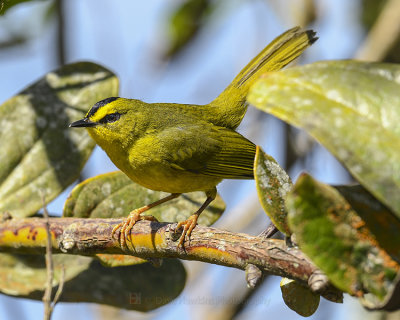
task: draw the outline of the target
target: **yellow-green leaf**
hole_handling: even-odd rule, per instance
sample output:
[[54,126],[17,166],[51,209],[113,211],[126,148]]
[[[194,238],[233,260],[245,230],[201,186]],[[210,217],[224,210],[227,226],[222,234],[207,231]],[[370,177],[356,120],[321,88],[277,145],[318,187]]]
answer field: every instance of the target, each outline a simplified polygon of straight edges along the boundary
[[351,61],[323,61],[303,66],[291,68],[278,72],[267,74],[254,85],[248,97],[248,101],[257,107],[307,131],[339,159],[349,170],[356,179],[378,199],[396,213],[400,217],[400,103],[400,65]]
[[268,155],[258,146],[257,147],[254,168],[254,173],[258,195],[263,208],[274,224],[280,231],[287,235],[290,235],[290,231],[287,222],[287,214],[284,201],[286,194],[290,191],[292,184],[290,177],[287,174],[279,165],[274,158]]
[[[149,190],[135,183],[120,171],[100,175],[86,180],[74,188],[71,193],[65,204],[63,216],[68,217],[101,218],[110,218],[127,217],[132,210],[143,206],[158,200],[168,195],[167,193]],[[206,199],[204,192],[196,192],[185,194],[164,204],[151,209],[145,213],[152,215],[162,222],[176,222],[185,220],[197,210]],[[200,216],[198,222],[203,225],[211,225],[221,216],[226,206],[220,196],[218,196],[205,211]]]
[[8,211],[15,217],[22,217],[34,214],[42,205],[42,194],[47,202],[53,199],[78,177],[95,144],[85,130],[68,130],[68,124],[75,120],[82,118],[87,110],[97,101],[118,93],[118,81],[115,75],[108,70],[96,64],[87,62],[81,62],[64,66],[59,69],[47,74],[41,79],[4,103],[0,107],[0,212]]

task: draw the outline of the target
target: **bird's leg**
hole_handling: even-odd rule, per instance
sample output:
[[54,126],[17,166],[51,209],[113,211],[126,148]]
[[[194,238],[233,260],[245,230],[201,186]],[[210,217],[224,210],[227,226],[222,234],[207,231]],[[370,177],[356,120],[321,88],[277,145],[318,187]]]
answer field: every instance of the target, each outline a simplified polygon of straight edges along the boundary
[[176,246],[183,246],[183,244],[185,240],[185,238],[190,239],[190,235],[192,231],[197,224],[197,221],[199,216],[208,206],[211,202],[215,199],[217,192],[216,188],[213,189],[208,191],[206,191],[207,198],[203,204],[194,214],[190,216],[187,220],[179,222],[176,228],[176,230],[178,230],[183,227],[182,233],[179,239],[178,245]]
[[126,243],[128,239],[131,241],[130,233],[132,228],[138,220],[144,220],[157,221],[157,219],[152,216],[144,215],[140,215],[144,212],[148,210],[161,204],[176,198],[181,195],[179,193],[173,193],[166,197],[145,206],[136,209],[131,212],[125,221],[118,224],[113,228],[112,233],[112,238],[117,230],[121,228],[119,235],[119,240],[120,244],[123,249],[127,247]]
[[271,238],[275,233],[279,231],[272,221],[271,221],[265,230],[261,232],[258,236],[259,237],[266,239]]

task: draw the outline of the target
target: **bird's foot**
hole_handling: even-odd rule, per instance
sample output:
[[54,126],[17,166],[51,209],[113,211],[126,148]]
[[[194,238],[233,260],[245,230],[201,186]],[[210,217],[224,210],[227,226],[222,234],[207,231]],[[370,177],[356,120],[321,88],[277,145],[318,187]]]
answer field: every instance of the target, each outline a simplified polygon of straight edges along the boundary
[[176,228],[176,230],[178,230],[183,227],[183,229],[177,246],[183,246],[185,239],[189,240],[190,238],[190,234],[197,224],[197,222],[199,214],[192,214],[187,220],[179,222]]
[[129,215],[126,220],[118,224],[113,228],[111,236],[114,237],[114,235],[120,227],[118,238],[120,245],[123,250],[128,249],[127,242],[128,239],[132,244],[131,234],[131,231],[136,222],[140,220],[146,220],[158,222],[158,221],[155,217],[148,215],[141,215],[143,211],[139,210],[141,209],[137,209],[132,211]]

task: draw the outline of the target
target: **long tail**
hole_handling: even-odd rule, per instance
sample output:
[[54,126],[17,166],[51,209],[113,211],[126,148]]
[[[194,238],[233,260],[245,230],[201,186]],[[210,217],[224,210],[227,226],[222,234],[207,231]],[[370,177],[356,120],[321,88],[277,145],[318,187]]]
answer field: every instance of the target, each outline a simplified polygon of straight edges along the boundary
[[287,31],[276,38],[267,46],[254,58],[250,61],[234,79],[231,83],[210,105],[217,121],[222,121],[219,125],[234,129],[239,125],[247,109],[246,96],[251,86],[259,77],[263,73],[280,70],[300,55],[304,50],[318,39],[315,35],[316,34],[313,30],[302,31],[300,27],[296,27]]

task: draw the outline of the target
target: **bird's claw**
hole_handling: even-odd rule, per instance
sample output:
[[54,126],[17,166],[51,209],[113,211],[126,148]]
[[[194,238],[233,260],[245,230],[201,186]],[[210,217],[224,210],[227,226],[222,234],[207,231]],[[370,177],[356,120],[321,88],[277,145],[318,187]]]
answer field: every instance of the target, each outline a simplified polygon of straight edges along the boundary
[[190,236],[192,231],[195,227],[197,224],[198,214],[192,214],[187,220],[179,222],[177,225],[176,230],[178,230],[183,227],[183,229],[177,246],[183,246],[185,239],[190,240]]
[[136,223],[137,221],[142,220],[158,221],[155,217],[146,215],[142,216],[140,211],[138,210],[133,210],[129,215],[126,220],[118,224],[113,228],[111,236],[114,237],[114,234],[118,231],[116,230],[120,229],[119,233],[118,238],[120,245],[123,250],[129,249],[127,245],[127,243],[128,239],[132,244],[131,231],[133,227]]

